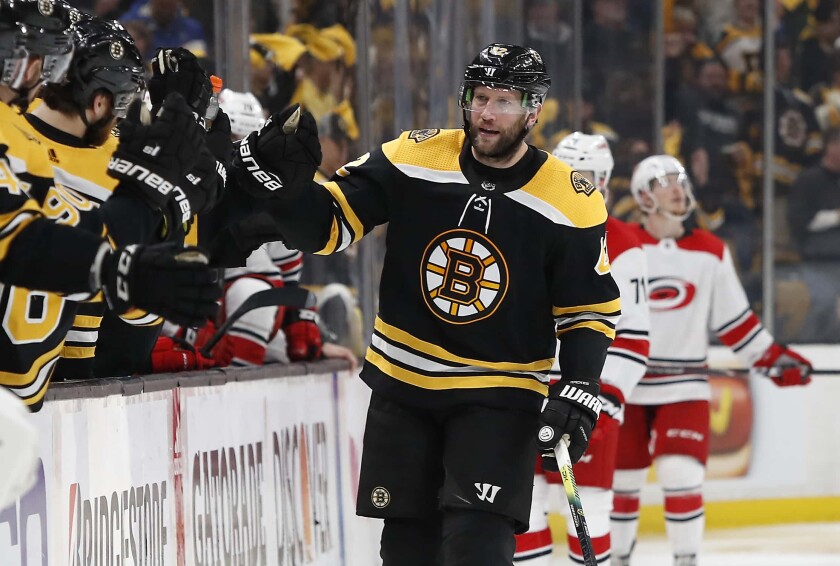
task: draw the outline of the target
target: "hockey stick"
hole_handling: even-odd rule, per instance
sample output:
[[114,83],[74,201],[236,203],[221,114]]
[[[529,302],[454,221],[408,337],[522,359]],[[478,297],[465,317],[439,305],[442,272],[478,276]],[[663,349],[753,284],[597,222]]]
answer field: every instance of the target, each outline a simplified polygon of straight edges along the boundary
[[566,436],[564,435],[554,449],[555,455],[561,475],[577,536],[581,547],[583,559],[585,566],[598,566],[592,543],[578,491],[567,446]]
[[256,292],[247,298],[234,312],[227,316],[226,320],[203,346],[199,352],[206,357],[212,357],[211,352],[213,348],[236,321],[249,311],[259,308],[275,306],[284,306],[294,308],[308,308],[316,305],[316,298],[311,292],[301,287],[289,286],[268,289]]
[[[648,366],[647,370],[648,374],[660,375],[683,375],[687,374],[696,375],[722,375],[734,377],[749,375],[753,371],[759,372],[759,370],[753,370],[749,368],[721,368],[699,367],[669,366]],[[815,369],[810,370],[809,375],[840,375],[840,369],[821,368]],[[777,377],[779,373],[778,369],[765,373],[769,377]]]

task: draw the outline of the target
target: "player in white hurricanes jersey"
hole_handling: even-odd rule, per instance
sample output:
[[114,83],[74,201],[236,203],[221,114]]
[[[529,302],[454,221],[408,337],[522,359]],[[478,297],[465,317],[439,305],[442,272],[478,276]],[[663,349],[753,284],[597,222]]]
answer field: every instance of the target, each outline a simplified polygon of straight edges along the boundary
[[[620,289],[622,314],[616,327],[616,337],[608,351],[601,377],[600,399],[603,407],[587,451],[574,468],[581,500],[585,510],[593,547],[599,565],[608,565],[610,561],[610,512],[612,508],[612,486],[619,426],[623,418],[624,401],[645,373],[648,351],[649,316],[646,289],[647,272],[645,256],[637,237],[625,223],[610,216],[606,224],[608,253],[613,277]],[[529,532],[517,536],[515,560],[533,566],[547,566],[552,563],[553,540],[546,520],[548,483],[563,483],[559,473],[543,470],[538,462],[535,478]],[[607,140],[601,135],[591,135],[575,132],[560,141],[553,154],[584,175],[608,198],[608,185],[614,162]],[[572,520],[567,520],[567,536],[570,559],[579,563],[583,562],[580,544]],[[551,379],[559,379],[559,368],[555,362]],[[568,507],[564,504],[561,509],[568,515]]]
[[[705,230],[686,228],[683,223],[692,212],[695,202],[685,169],[674,157],[663,155],[647,157],[634,170],[630,190],[645,215],[641,224],[630,225],[642,244],[647,258],[650,308],[650,351],[648,371],[630,395],[620,432],[614,488],[615,494],[612,522],[613,564],[628,565],[638,525],[639,494],[650,464],[655,461],[658,479],[663,488],[666,526],[677,566],[695,566],[704,527],[702,489],[709,446],[709,410],[710,388],[706,375],[691,370],[706,365],[710,329],[748,365],[772,377],[777,386],[802,385],[810,381],[811,364],[798,354],[775,342],[751,309],[725,243]],[[657,370],[657,366],[673,368],[667,373]],[[673,365],[686,369],[675,374]]]

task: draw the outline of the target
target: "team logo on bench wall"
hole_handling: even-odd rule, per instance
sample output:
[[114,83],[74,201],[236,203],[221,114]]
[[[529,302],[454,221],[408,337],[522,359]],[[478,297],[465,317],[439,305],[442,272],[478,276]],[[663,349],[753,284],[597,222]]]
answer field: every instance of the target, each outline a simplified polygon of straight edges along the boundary
[[421,284],[426,304],[437,317],[454,324],[465,324],[474,322],[490,316],[504,299],[508,284],[508,272],[504,258],[497,248],[486,236],[470,230],[454,229],[439,235],[427,246],[421,265]]

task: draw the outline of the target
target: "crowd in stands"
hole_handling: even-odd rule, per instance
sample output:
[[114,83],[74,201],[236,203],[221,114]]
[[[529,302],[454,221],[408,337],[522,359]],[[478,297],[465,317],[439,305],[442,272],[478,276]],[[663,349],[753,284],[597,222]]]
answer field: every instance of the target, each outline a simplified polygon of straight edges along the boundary
[[[840,63],[840,7],[837,0],[778,0],[773,49],[775,55],[774,186],[774,203],[763,203],[763,112],[764,4],[758,0],[665,0],[665,29],[664,150],[680,159],[689,171],[699,206],[693,222],[722,236],[729,244],[754,307],[762,304],[762,230],[765,204],[773,207],[777,324],[783,340],[831,341],[840,321],[840,303],[836,275],[840,270],[840,203],[837,184],[840,167]],[[539,50],[556,80],[529,141],[549,151],[573,128],[576,115],[584,132],[602,134],[610,141],[617,162],[611,183],[611,212],[624,219],[638,219],[638,211],[629,193],[629,178],[636,163],[655,149],[654,117],[656,113],[653,4],[644,0],[594,0],[584,3],[583,104],[575,109],[571,82],[574,44],[573,3],[556,0],[526,0],[517,22],[524,43]],[[325,160],[318,177],[323,181],[358,152],[359,127],[355,113],[357,44],[352,34],[357,13],[352,2],[296,1],[283,13],[275,0],[251,0],[250,88],[265,117],[299,102],[317,118]],[[79,8],[123,22],[147,58],[162,46],[184,46],[212,72],[213,12],[200,0],[76,0]],[[383,0],[373,3],[368,51],[375,81],[370,103],[374,116],[370,129],[372,143],[386,140],[394,135],[395,2]],[[411,116],[416,124],[427,124],[433,102],[423,86],[423,68],[429,65],[428,45],[434,36],[428,15],[432,2],[408,2],[411,58]],[[338,282],[356,293],[359,270],[355,248],[341,255],[307,258],[300,281],[315,288]],[[458,115],[449,108],[441,127],[457,127]],[[499,20],[512,15],[505,6],[497,6]],[[465,10],[480,13],[472,3]]]

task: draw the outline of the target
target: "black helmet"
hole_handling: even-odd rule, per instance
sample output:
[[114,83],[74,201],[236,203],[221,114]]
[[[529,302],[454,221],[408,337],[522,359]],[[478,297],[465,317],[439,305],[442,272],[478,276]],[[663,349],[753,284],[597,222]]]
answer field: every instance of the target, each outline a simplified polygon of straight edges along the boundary
[[534,107],[543,102],[551,82],[541,57],[537,51],[531,48],[508,44],[495,43],[484,48],[466,68],[459,95],[459,105],[463,108],[467,108],[472,98],[474,86],[483,85],[496,88],[513,89],[524,93],[523,106]]
[[20,59],[30,55],[43,57],[41,78],[48,82],[59,83],[63,81],[73,55],[73,43],[71,27],[81,19],[81,12],[62,0],[2,0],[2,26],[0,26],[0,50],[3,56],[3,66],[2,83],[13,86],[20,76]]
[[67,76],[75,99],[82,109],[87,108],[96,92],[103,89],[113,95],[113,116],[120,118],[125,117],[129,106],[142,92],[145,86],[143,59],[133,39],[124,27],[116,21],[92,17],[78,22],[74,29],[75,54]]

